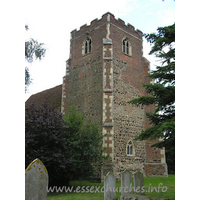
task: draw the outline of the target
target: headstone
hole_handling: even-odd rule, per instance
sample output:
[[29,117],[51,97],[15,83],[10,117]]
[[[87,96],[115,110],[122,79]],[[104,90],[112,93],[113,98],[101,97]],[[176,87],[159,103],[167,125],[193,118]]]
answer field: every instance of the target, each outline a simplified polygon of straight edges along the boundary
[[134,179],[134,188],[135,194],[137,194],[144,195],[145,193],[144,186],[144,182],[143,173],[142,173],[139,171],[133,175]]
[[108,172],[109,173],[105,176],[104,183],[104,200],[115,200],[116,198],[116,179],[114,175],[112,173]]
[[132,175],[130,171],[126,170],[125,171],[121,173],[121,195],[130,194],[132,194]]
[[43,163],[39,159],[35,159],[35,160],[31,162],[25,171],[25,200],[46,200],[47,198],[48,177],[48,173],[46,168]]

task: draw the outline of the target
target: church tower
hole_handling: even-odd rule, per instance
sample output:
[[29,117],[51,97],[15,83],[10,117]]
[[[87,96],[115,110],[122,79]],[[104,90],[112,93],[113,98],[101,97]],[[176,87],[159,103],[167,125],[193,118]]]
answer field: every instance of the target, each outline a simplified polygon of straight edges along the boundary
[[165,149],[151,148],[151,145],[158,141],[135,141],[134,138],[140,134],[142,130],[148,128],[148,120],[145,113],[154,110],[152,106],[137,106],[126,103],[129,101],[140,96],[146,95],[145,90],[141,83],[148,83],[152,80],[146,77],[149,73],[149,63],[147,59],[143,57],[142,42],[142,32],[136,29],[130,24],[125,24],[123,20],[119,19],[115,19],[114,15],[108,12],[102,16],[100,20],[96,19],[91,21],[90,25],[85,24],[77,31],[76,29],[71,32],[70,49],[70,56],[66,64],[66,74],[63,79],[62,98],[61,110],[63,114],[67,111],[68,107],[72,105],[76,105],[79,111],[83,112],[86,118],[88,117],[97,122],[104,136],[103,141],[103,146],[107,148],[105,154],[109,154],[109,158],[97,173],[97,178],[102,181],[107,172],[113,172],[117,179],[120,179],[121,172],[127,169],[133,172],[140,170],[146,176],[167,176],[167,165],[165,159]]

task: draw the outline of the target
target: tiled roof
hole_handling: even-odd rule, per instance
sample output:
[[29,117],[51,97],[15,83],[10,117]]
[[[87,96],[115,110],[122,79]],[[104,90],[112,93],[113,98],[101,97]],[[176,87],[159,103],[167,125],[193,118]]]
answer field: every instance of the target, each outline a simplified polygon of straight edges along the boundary
[[62,90],[62,84],[57,86],[43,91],[30,96],[28,100],[26,101],[25,105],[27,106],[32,103],[36,104],[36,106],[40,106],[42,103],[46,102],[50,105],[54,105],[56,109],[60,111],[61,110],[61,106]]

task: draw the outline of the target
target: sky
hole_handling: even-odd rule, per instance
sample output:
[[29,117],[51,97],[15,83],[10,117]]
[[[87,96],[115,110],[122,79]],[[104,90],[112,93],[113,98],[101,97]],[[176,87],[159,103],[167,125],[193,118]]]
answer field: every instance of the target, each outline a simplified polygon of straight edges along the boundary
[[[29,67],[32,80],[32,84],[28,88],[28,90],[25,95],[25,101],[33,94],[37,93],[56,86],[62,83],[65,72],[66,65],[65,63],[69,56],[70,36],[70,32],[75,29],[79,30],[81,26],[85,24],[89,25],[91,21],[96,18],[101,19],[102,15],[108,12],[114,14],[116,19],[120,18],[125,21],[126,25],[128,23],[132,24],[135,28],[140,30],[144,33],[149,33],[156,32],[156,28],[170,25],[175,22],[175,4],[174,0],[122,0],[103,0],[99,1],[89,0],[81,1],[83,0],[76,0],[72,1],[66,0],[49,1],[43,0],[36,0],[34,1],[25,1],[25,24],[29,26],[29,30],[25,32],[25,40],[32,38],[36,39],[39,42],[45,44],[46,52],[45,57],[40,60],[36,60],[31,63],[25,62],[25,66]],[[151,62],[150,66],[151,70],[155,69],[156,61],[156,57],[147,55],[151,48],[149,42],[148,44],[144,38],[143,43],[143,55]]]

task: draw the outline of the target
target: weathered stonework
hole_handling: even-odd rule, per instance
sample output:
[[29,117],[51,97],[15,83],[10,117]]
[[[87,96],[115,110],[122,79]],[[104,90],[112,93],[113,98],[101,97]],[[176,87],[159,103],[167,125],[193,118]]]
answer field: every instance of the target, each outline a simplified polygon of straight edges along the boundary
[[[103,147],[106,147],[105,155],[109,155],[109,158],[100,169],[97,170],[97,177],[103,181],[105,175],[109,172],[113,172],[117,179],[120,179],[121,172],[126,169],[133,173],[139,170],[146,176],[167,176],[167,167],[165,159],[165,151],[150,146],[156,141],[135,141],[134,138],[139,135],[141,131],[149,127],[149,124],[145,112],[153,111],[153,106],[137,106],[129,104],[127,102],[140,96],[147,95],[141,83],[148,83],[153,80],[146,77],[149,73],[149,62],[143,57],[142,46],[142,32],[136,29],[130,24],[126,25],[122,19],[115,19],[114,15],[110,13],[105,13],[100,20],[96,19],[91,22],[89,26],[83,25],[79,31],[75,30],[71,32],[70,57],[67,62],[66,75],[63,79],[62,108],[64,114],[71,105],[76,105],[79,111],[83,112],[85,116],[90,118],[98,123],[103,135]],[[83,45],[86,38],[90,38],[92,42],[90,51],[85,55]],[[131,153],[127,154],[127,143],[131,141]],[[126,39],[128,46],[126,47],[122,45],[124,39]],[[125,53],[123,50],[126,48]]]
[[103,89],[102,88],[102,71],[101,64],[102,66],[101,56],[96,56],[98,57],[86,58],[83,61],[76,65],[72,66],[69,67],[68,86],[68,105],[62,110],[66,110],[70,105],[75,105],[77,106],[79,111],[83,112],[86,117],[90,117],[93,121],[97,121],[100,126],[102,125],[101,121],[102,115],[102,93],[98,92]]

